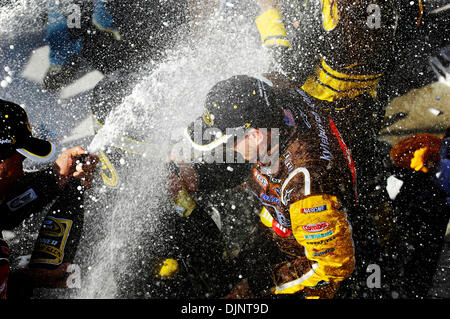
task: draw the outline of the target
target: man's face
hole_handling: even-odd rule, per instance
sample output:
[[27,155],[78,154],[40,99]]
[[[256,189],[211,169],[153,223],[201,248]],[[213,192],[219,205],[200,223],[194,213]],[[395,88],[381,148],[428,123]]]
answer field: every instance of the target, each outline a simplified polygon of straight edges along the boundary
[[23,162],[25,158],[24,156],[17,152],[14,152],[13,155],[7,158],[0,161],[0,184],[3,190],[5,191],[15,183],[19,177],[23,176]]
[[245,160],[253,160],[257,158],[258,154],[258,148],[260,144],[264,138],[264,135],[258,130],[254,129],[250,129],[245,135],[245,136],[237,140],[234,145],[234,151],[238,152],[243,156]]

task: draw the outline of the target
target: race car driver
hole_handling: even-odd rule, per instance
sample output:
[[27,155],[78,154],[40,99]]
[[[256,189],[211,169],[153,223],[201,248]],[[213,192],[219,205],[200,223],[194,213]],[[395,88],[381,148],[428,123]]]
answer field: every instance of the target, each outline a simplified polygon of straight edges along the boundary
[[[45,248],[49,260],[58,260],[52,270],[36,262],[33,269],[24,269],[10,274],[9,249],[7,242],[0,238],[1,249],[0,264],[0,294],[2,298],[21,295],[23,291],[36,286],[47,286],[60,287],[65,286],[66,281],[67,257],[64,253],[71,229],[58,217],[63,214],[73,210],[74,216],[80,209],[80,192],[77,187],[90,187],[91,172],[95,169],[97,157],[89,154],[79,146],[64,151],[56,160],[52,168],[34,172],[24,173],[23,162],[26,158],[39,163],[46,163],[54,160],[55,148],[50,142],[33,137],[27,115],[24,109],[15,103],[0,100],[0,152],[1,156],[0,169],[0,197],[1,201],[0,230],[13,229],[32,214],[37,214],[56,199],[53,207],[59,214],[49,214],[44,221],[43,228],[51,240],[44,241],[46,236],[41,233],[38,237],[38,248]],[[58,234],[61,226],[64,236],[54,236],[53,230]],[[73,193],[73,180],[80,181],[75,185],[76,197]],[[81,163],[78,157],[82,155],[86,157]]]
[[[234,187],[245,182],[245,187],[258,198],[264,208],[259,213],[260,225],[268,242],[276,248],[277,253],[261,252],[273,263],[258,270],[250,261],[247,282],[249,288],[240,297],[301,294],[309,298],[333,298],[341,282],[350,276],[355,268],[355,249],[350,221],[354,216],[352,208],[356,202],[354,165],[345,143],[331,117],[324,113],[302,89],[287,89],[276,92],[271,81],[240,75],[217,83],[207,95],[204,114],[187,127],[186,136],[195,151],[203,154],[192,163],[179,163],[180,179],[172,175],[170,191],[174,197],[182,187],[198,194]],[[224,160],[224,154],[232,154],[233,161]]]
[[[381,163],[388,152],[376,139],[384,115],[385,99],[378,98],[377,92],[380,81],[383,77],[392,55],[397,23],[396,1],[332,1],[326,0],[308,1],[301,9],[301,15],[296,13],[297,9],[282,10],[278,9],[285,1],[259,0],[259,4],[262,12],[255,20],[262,40],[265,46],[271,49],[278,68],[307,93],[312,101],[332,116],[348,146],[358,169],[357,177],[359,204],[369,210],[376,220],[383,220],[384,225],[392,214],[387,193],[384,187],[379,187],[386,170]],[[380,232],[384,232],[382,243],[390,253],[392,249],[388,247],[388,243],[393,243],[393,232],[379,226]],[[300,6],[301,1],[289,1],[295,8]]]

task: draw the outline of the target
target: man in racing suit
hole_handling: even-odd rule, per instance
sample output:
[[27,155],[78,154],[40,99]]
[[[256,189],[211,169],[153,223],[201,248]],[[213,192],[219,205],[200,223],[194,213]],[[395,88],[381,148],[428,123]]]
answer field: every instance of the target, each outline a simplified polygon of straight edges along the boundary
[[[307,93],[318,107],[330,113],[344,138],[358,167],[357,180],[360,204],[368,210],[372,210],[371,215],[386,215],[388,198],[384,188],[378,188],[384,167],[377,164],[382,162],[382,155],[376,139],[379,124],[384,115],[383,102],[376,98],[378,85],[386,70],[393,48],[396,26],[395,1],[331,1],[327,0],[308,1],[302,8],[300,18],[295,10],[277,10],[280,1],[259,1],[262,13],[255,19],[262,41],[273,53],[278,68]],[[290,2],[299,8],[301,2]]]
[[[11,102],[0,100],[0,116],[1,120],[0,131],[1,136],[0,159],[0,230],[12,230],[32,215],[36,215],[51,206],[50,210],[43,223],[28,268],[13,270],[10,275],[9,248],[5,240],[0,236],[0,298],[28,297],[33,287],[66,287],[68,277],[67,269],[74,255],[78,242],[76,232],[81,232],[83,213],[82,208],[82,195],[84,187],[89,187],[91,176],[90,171],[94,169],[98,157],[90,155],[80,147],[71,148],[63,152],[56,160],[53,167],[42,169],[38,171],[24,173],[22,164],[25,158],[40,163],[48,163],[54,160],[55,148],[50,142],[34,138],[31,133],[31,129],[26,112],[18,105]],[[80,161],[80,156],[85,156],[85,161]]]
[[182,180],[189,191],[205,192],[225,188],[231,188],[243,183],[259,200],[264,207],[259,214],[260,224],[268,242],[278,251],[278,257],[266,256],[272,263],[257,271],[254,260],[247,265],[249,278],[252,272],[260,272],[257,279],[248,281],[249,291],[241,296],[287,295],[302,293],[309,298],[332,298],[341,282],[351,275],[355,267],[355,250],[351,224],[364,216],[355,216],[352,210],[356,200],[355,167],[347,148],[332,118],[321,110],[303,90],[287,89],[277,93],[269,80],[252,78],[248,76],[236,76],[216,84],[208,94],[205,105],[205,113],[187,128],[187,136],[194,150],[208,154],[212,152],[216,160],[221,158],[216,155],[234,151],[234,162],[225,162],[205,160],[191,164],[179,163],[181,180],[172,176],[171,193],[176,195]]
[[[378,94],[380,84],[388,72],[394,52],[398,29],[414,30],[424,24],[422,1],[409,2],[360,0],[356,1],[341,0],[337,1],[321,0],[304,2],[298,1],[282,1],[259,0],[262,14],[255,19],[263,44],[272,51],[278,67],[309,95],[311,100],[332,116],[349,148],[358,169],[357,176],[359,203],[365,212],[373,217],[377,225],[381,242],[387,255],[398,255],[399,251],[393,223],[393,214],[386,188],[379,186],[385,184],[386,168],[381,164],[387,159],[388,149],[377,141],[376,137],[381,127],[384,116],[384,110],[389,98],[388,89],[382,95]],[[286,2],[292,6],[282,11],[276,8],[280,2]],[[394,258],[391,266],[395,268],[396,263]]]

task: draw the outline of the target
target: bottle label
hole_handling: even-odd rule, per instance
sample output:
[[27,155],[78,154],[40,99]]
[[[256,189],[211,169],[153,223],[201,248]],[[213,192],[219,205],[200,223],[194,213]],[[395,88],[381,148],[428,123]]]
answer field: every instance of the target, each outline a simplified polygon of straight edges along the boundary
[[174,200],[175,208],[180,215],[184,217],[186,217],[190,215],[197,205],[191,195],[184,189],[182,189]]

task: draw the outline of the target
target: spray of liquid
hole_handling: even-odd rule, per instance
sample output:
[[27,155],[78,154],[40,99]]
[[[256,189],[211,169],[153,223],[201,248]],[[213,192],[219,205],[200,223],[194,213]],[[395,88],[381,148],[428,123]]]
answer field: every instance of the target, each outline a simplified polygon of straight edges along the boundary
[[[137,136],[149,145],[144,157],[125,152],[118,161],[121,182],[112,190],[104,184],[101,178],[96,178],[91,189],[85,193],[84,220],[82,227],[82,236],[74,263],[81,265],[82,275],[81,289],[45,292],[43,297],[64,298],[159,298],[152,290],[147,290],[139,279],[148,277],[149,261],[155,255],[160,255],[171,243],[171,235],[160,228],[160,220],[172,212],[168,209],[163,209],[164,203],[170,202],[166,193],[167,174],[165,164],[171,144],[181,142],[185,126],[203,112],[203,103],[208,90],[217,82],[238,74],[259,75],[267,71],[270,55],[262,48],[254,23],[241,11],[232,12],[233,7],[227,6],[227,16],[215,14],[210,21],[205,21],[199,33],[190,38],[180,34],[179,44],[169,52],[168,58],[157,64],[144,65],[138,75],[139,80],[130,95],[108,115],[103,126],[87,147],[92,153],[114,155],[124,138]],[[42,31],[47,1],[11,0],[0,8],[0,39]]]
[[[144,65],[138,75],[139,80],[130,95],[112,110],[102,127],[86,148],[93,153],[115,154],[124,137],[137,136],[149,145],[144,157],[125,152],[119,160],[120,183],[113,189],[105,186],[101,178],[96,178],[91,189],[85,195],[83,224],[75,227],[82,227],[82,236],[74,263],[79,264],[82,271],[81,288],[76,290],[67,289],[42,292],[45,298],[159,298],[152,290],[147,290],[140,280],[149,276],[148,261],[171,245],[171,235],[161,228],[160,220],[173,212],[162,207],[169,201],[166,193],[167,173],[164,165],[171,144],[181,142],[185,126],[203,112],[203,103],[208,90],[217,82],[238,74],[259,75],[267,70],[270,55],[262,48],[254,23],[240,11],[233,12],[228,5],[226,17],[218,13],[209,21],[205,21],[202,29],[192,38],[180,35],[179,44],[169,52],[168,58],[158,64]],[[43,19],[48,1],[11,0],[0,8],[0,38],[5,39],[42,32],[45,25]],[[57,131],[58,136],[67,133]],[[53,118],[59,113],[54,111]],[[56,118],[55,123],[63,120]]]
[[[5,39],[18,35],[18,33],[27,33],[36,32],[40,30],[42,26],[42,14],[46,7],[47,0],[8,0],[0,8],[0,38]],[[0,4],[2,4],[1,0]]]
[[164,202],[166,185],[166,172],[164,164],[170,141],[180,141],[185,127],[203,112],[203,103],[208,90],[217,82],[237,74],[259,75],[267,70],[269,59],[268,54],[261,47],[250,20],[245,23],[236,21],[231,28],[229,21],[222,20],[222,25],[216,16],[214,20],[207,23],[209,32],[191,42],[185,41],[177,48],[172,51],[169,58],[149,71],[143,71],[142,79],[123,103],[113,110],[106,119],[105,124],[93,139],[89,147],[90,152],[109,151],[111,145],[119,145],[125,136],[141,136],[150,146],[147,150],[145,158],[124,158],[120,167],[122,180],[118,190],[112,194],[102,186],[97,186],[90,195],[94,204],[86,206],[85,223],[85,236],[79,250],[80,262],[86,270],[83,286],[78,294],[71,297],[84,298],[95,298],[139,297],[159,298],[150,291],[139,288],[137,293],[132,291],[135,287],[132,282],[138,282],[140,277],[147,277],[149,269],[146,260],[151,259],[154,252],[159,253],[165,249],[164,245],[170,245],[170,234],[158,228],[161,215],[171,213],[161,209],[161,202]]

